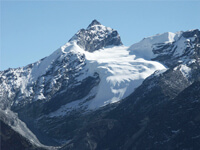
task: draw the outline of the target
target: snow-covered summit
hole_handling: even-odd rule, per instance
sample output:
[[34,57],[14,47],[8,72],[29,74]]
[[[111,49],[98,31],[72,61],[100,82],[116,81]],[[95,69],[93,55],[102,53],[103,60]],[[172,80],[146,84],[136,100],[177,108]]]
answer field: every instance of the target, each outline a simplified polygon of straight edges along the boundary
[[86,51],[92,52],[96,50],[100,49],[104,47],[111,46],[117,46],[122,45],[121,39],[117,31],[111,28],[100,24],[97,20],[93,20],[89,26],[88,25],[87,29],[82,29],[77,32],[69,41],[70,42],[74,41],[75,43],[76,41],[77,45],[84,49]]
[[141,57],[149,60],[156,57],[156,56],[153,52],[153,46],[158,44],[169,44],[173,42],[174,42],[177,37],[175,33],[169,32],[165,32],[167,33],[159,34],[145,38],[141,41],[135,44],[134,44],[130,47],[131,53],[136,55],[137,57]]
[[[91,24],[85,29],[79,30],[69,41],[47,57],[25,67],[16,69],[9,69],[4,71],[0,71],[0,110],[10,110],[18,113],[19,117],[24,119],[25,122],[32,125],[41,132],[42,131],[53,139],[55,134],[63,136],[63,132],[57,132],[60,127],[60,122],[64,122],[63,127],[66,121],[65,117],[69,116],[74,113],[79,112],[85,115],[85,111],[89,112],[112,103],[118,102],[132,94],[143,82],[148,77],[154,73],[154,76],[161,76],[167,70],[166,66],[170,68],[174,65],[178,66],[178,63],[183,64],[176,68],[183,76],[184,82],[190,76],[192,68],[188,64],[196,63],[200,56],[200,34],[199,30],[192,30],[185,32],[181,32],[173,33],[169,32],[146,38],[130,47],[123,46],[119,35],[116,30],[104,26],[94,19]],[[151,87],[156,83],[152,82]],[[45,125],[50,125],[47,129]]]
[[[135,88],[139,86],[145,78],[152,74],[154,71],[165,68],[163,65],[157,62],[149,61],[142,59],[136,59],[135,55],[130,55],[128,48],[122,45],[121,40],[116,30],[104,26],[95,20],[94,19],[87,29],[82,29],[68,42],[49,56],[37,62],[23,68],[1,72],[2,82],[1,87],[4,94],[9,100],[9,107],[21,107],[39,100],[50,103],[55,107],[48,106],[51,104],[46,105],[47,109],[55,110],[64,105],[81,99],[82,106],[92,109],[95,109],[108,104],[116,102],[126,97],[133,92]],[[70,96],[70,98],[63,95],[71,95],[72,93],[76,93],[76,95]],[[87,88],[82,89],[82,86],[87,83]],[[8,102],[5,102],[3,106],[2,107],[6,106]],[[57,106],[53,104],[56,101]],[[3,96],[2,101],[6,98]],[[72,90],[76,87],[76,91]]]
[[[129,48],[122,45],[121,40],[116,30],[104,26],[94,19],[87,29],[82,29],[68,42],[49,56],[23,68],[6,70],[7,71],[0,72],[0,78],[1,82],[0,87],[3,94],[0,98],[2,107],[6,106],[23,105],[39,100],[49,101],[61,93],[68,92],[78,85],[80,85],[90,79],[91,76],[94,81],[84,94],[80,96],[76,99],[75,96],[69,101],[60,102],[58,107],[72,101],[79,100],[88,94],[94,87],[98,87],[96,91],[93,90],[91,101],[87,100],[87,105],[91,108],[96,108],[121,100],[130,94],[135,88],[141,84],[143,80],[157,70],[166,68],[162,64],[168,66],[183,62],[191,63],[196,62],[195,57],[196,50],[199,46],[194,44],[198,42],[199,36],[199,30],[193,30],[185,32],[180,32],[174,33],[168,32],[150,37],[144,39],[138,43],[134,44]],[[161,62],[161,64],[151,60],[155,60]],[[9,98],[11,100],[4,101]]]
[[156,60],[166,65],[167,66],[174,66],[180,63],[188,64],[189,65],[193,59],[196,59],[196,55],[198,55],[198,50],[199,44],[198,44],[200,36],[200,31],[197,29],[193,30],[189,30],[184,32],[183,31],[174,33],[170,32],[168,32],[161,34],[157,34],[157,35],[145,38],[141,41],[137,43],[132,45],[129,49],[131,54],[135,55],[139,58],[143,58],[149,60]]
[[93,26],[96,25],[101,25],[100,21],[99,23],[95,18],[89,25],[87,28],[88,29]]

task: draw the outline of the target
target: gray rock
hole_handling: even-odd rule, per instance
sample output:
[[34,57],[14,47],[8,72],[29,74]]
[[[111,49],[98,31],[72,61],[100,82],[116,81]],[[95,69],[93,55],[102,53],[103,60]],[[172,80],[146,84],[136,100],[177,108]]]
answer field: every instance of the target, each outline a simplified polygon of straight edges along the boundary
[[93,20],[91,24],[89,25],[87,29],[82,29],[77,32],[69,41],[74,41],[82,48],[87,51],[92,52],[96,50],[101,49],[105,47],[112,46],[117,46],[122,45],[121,39],[117,31],[113,29],[106,27],[100,24],[97,20]]

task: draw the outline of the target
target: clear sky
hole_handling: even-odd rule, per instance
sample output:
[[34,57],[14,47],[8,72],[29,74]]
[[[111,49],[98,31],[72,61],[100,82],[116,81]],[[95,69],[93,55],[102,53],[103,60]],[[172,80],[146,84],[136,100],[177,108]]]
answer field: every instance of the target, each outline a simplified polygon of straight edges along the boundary
[[147,0],[137,1],[117,1],[113,0],[95,1],[90,0],[84,1],[49,1],[45,0],[29,1],[8,1],[1,1],[1,13],[0,11],[1,27],[0,70],[4,70],[10,68],[21,67],[34,62],[50,54],[68,41],[79,29],[87,27],[93,19],[97,19],[103,25],[116,29],[119,33],[124,44],[124,45],[129,46],[141,40],[145,37],[151,36],[160,33],[168,32],[185,31],[191,29],[199,29],[200,25],[200,1],[191,1],[187,0],[183,1],[151,1]]

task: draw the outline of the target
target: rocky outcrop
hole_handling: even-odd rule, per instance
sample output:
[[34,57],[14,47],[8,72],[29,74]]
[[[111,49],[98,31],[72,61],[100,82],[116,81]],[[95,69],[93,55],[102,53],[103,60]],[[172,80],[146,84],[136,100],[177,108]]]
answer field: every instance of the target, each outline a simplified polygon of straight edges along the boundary
[[156,73],[145,80],[141,86],[135,90],[136,91],[118,104],[107,106],[105,108],[94,113],[95,117],[88,124],[81,128],[72,141],[71,141],[61,149],[66,150],[82,149],[89,150],[102,150],[106,149],[115,150],[134,149],[138,150],[142,149],[147,150],[159,150],[161,149],[166,150],[170,149],[172,150],[179,149],[198,149],[199,145],[199,137],[200,133],[198,129],[199,123],[199,114],[200,98],[198,92],[200,87],[200,83],[197,78],[193,78],[185,77],[179,69],[172,69],[160,74]]
[[[118,51],[121,55],[114,55],[115,59],[108,59],[108,61],[113,61],[111,65],[106,62],[100,58],[99,62],[92,59],[87,60],[86,53],[90,57],[100,49],[117,50],[112,47],[122,45],[120,37],[117,31],[102,25],[95,19],[86,29],[82,29],[77,33],[64,45],[49,56],[37,62],[21,68],[4,70],[0,72],[0,104],[1,118],[7,118],[8,124],[3,124],[3,128],[7,132],[1,131],[4,149],[10,149],[9,145],[14,145],[13,141],[16,139],[19,149],[38,149],[28,142],[27,138],[38,136],[34,140],[39,139],[41,143],[48,145],[62,145],[61,149],[72,150],[80,149],[83,150],[104,150],[155,149],[196,149],[200,146],[199,141],[200,134],[198,129],[199,125],[199,107],[200,97],[198,93],[200,86],[200,65],[199,61],[200,55],[200,30],[194,30],[175,33],[166,33],[147,38],[123,51],[125,47],[121,46]],[[101,87],[105,87],[105,85],[112,85],[111,90],[107,88],[101,93],[106,100],[93,109],[88,109],[89,103],[96,97],[101,83]],[[132,87],[138,84],[131,95],[128,93],[123,101],[117,99],[116,95],[119,96],[124,94],[129,86],[123,88],[119,82],[129,85],[130,80],[136,81],[135,78],[140,79],[138,83],[130,82]],[[122,63],[116,64],[118,56],[126,55],[132,61],[126,62],[124,61],[126,69],[119,67]],[[162,65],[151,60],[159,61],[169,68],[157,71],[149,77],[143,75]],[[20,127],[17,129],[26,129],[25,136],[20,137],[18,133],[11,130],[15,127]],[[123,75],[130,70],[137,73],[134,79],[129,77]],[[105,98],[111,92],[115,94],[110,101]],[[112,78],[106,78],[108,74],[113,75]],[[136,55],[128,56],[129,52]],[[146,73],[140,75],[145,69]],[[17,131],[22,135],[22,130]],[[137,62],[132,60],[139,58]],[[98,98],[95,102],[100,103]],[[131,65],[137,67],[129,68]],[[7,116],[10,111],[10,118]],[[113,76],[118,73],[119,72],[118,76]],[[115,84],[106,84],[112,82]],[[123,56],[123,60],[127,58]]]
[[92,52],[99,49],[110,46],[117,46],[122,45],[121,39],[117,31],[108,27],[106,27],[100,24],[97,20],[93,20],[91,24],[86,28],[88,29],[82,29],[75,34],[69,41],[69,42],[74,41],[82,48],[87,51]]

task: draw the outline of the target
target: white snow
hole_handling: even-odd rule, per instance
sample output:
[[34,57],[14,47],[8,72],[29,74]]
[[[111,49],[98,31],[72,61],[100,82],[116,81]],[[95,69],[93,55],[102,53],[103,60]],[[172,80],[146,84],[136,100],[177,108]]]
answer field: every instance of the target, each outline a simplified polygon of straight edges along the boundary
[[[189,43],[192,42],[195,40],[195,37],[194,37],[187,39],[183,37],[182,37],[175,43],[175,47],[177,47],[174,54],[176,56],[182,56],[180,55],[184,54],[186,47],[191,47],[193,46]],[[193,51],[189,52],[192,53],[192,52]]]
[[[33,64],[33,68],[28,69],[24,68],[14,69],[10,69],[9,73],[15,78],[7,81],[0,71],[0,76],[4,79],[2,84],[0,86],[0,96],[2,95],[0,107],[4,108],[4,101],[3,96],[6,91],[9,98],[14,96],[13,88],[21,90],[21,94],[15,102],[17,104],[20,100],[24,100],[35,92],[34,99],[32,100],[45,100],[44,91],[45,82],[51,80],[50,87],[46,92],[50,92],[57,82],[56,80],[62,77],[62,72],[60,72],[54,76],[53,75],[49,76],[41,77],[51,68],[53,63],[56,61],[61,62],[67,58],[66,63],[60,64],[64,65],[60,68],[60,66],[55,67],[55,72],[59,69],[66,69],[66,73],[68,73],[67,65],[68,61],[77,71],[76,83],[73,84],[75,85],[81,84],[82,79],[83,80],[89,76],[93,76],[95,72],[98,73],[100,78],[100,84],[93,88],[87,96],[83,98],[66,104],[54,112],[52,112],[47,116],[52,117],[57,117],[66,115],[67,113],[77,109],[81,109],[94,110],[111,103],[115,103],[129,96],[137,87],[141,85],[144,80],[152,74],[158,76],[167,70],[165,66],[158,62],[150,60],[157,56],[152,50],[156,44],[169,44],[176,41],[174,48],[176,48],[174,55],[178,57],[184,53],[185,47],[191,46],[190,44],[195,38],[187,39],[181,36],[182,32],[173,33],[169,32],[145,38],[141,41],[129,47],[123,46],[112,46],[97,50],[91,53],[79,47],[76,43],[77,38],[75,34],[72,40],[64,45],[49,56]],[[39,146],[43,146],[36,137],[26,126],[23,122],[19,120],[17,115],[10,110],[0,110],[0,118],[2,119],[5,114],[8,118],[7,124],[9,124],[13,129],[29,139],[32,142]],[[92,40],[99,39],[107,34],[106,32],[111,33],[114,29],[100,25],[91,26],[95,29],[90,31],[97,35]],[[191,69],[185,65],[180,65],[180,70],[183,75],[188,78],[190,75]],[[33,91],[33,87],[28,88],[29,85],[34,85],[37,81],[38,87],[37,91]],[[74,63],[76,59],[85,63],[86,65]],[[188,64],[194,63],[197,60],[193,59],[188,62]],[[67,87],[64,91],[58,91],[61,93],[67,91]],[[85,60],[80,59],[84,55]],[[68,81],[71,78],[66,77]],[[41,76],[40,81],[37,79]],[[151,88],[152,84],[148,87]],[[175,133],[177,131],[171,131]]]
[[[53,53],[49,56],[41,60],[34,64],[32,69],[26,75],[27,79],[16,77],[20,79],[16,80],[17,87],[21,87],[21,93],[25,93],[26,96],[28,96],[33,92],[31,89],[27,90],[27,84],[32,82],[36,82],[37,79],[43,75],[50,69],[55,61],[62,61],[67,58],[67,61],[72,62],[77,59],[81,60],[80,57],[84,56],[86,65],[84,66],[78,66],[74,68],[79,71],[77,77],[77,83],[75,84],[80,84],[81,80],[82,80],[89,76],[93,76],[96,71],[100,77],[100,82],[95,92],[95,97],[87,103],[89,109],[95,109],[104,106],[108,104],[117,102],[122,99],[130,95],[143,81],[146,78],[152,74],[157,70],[162,70],[167,68],[160,63],[155,61],[150,61],[157,56],[152,52],[152,48],[154,44],[158,44],[160,43],[165,44],[174,42],[182,33],[174,33],[168,32],[166,33],[157,35],[150,37],[144,39],[138,43],[134,44],[130,47],[122,46],[112,46],[91,52],[86,51],[78,46],[75,39],[67,43]],[[60,78],[63,74],[58,74],[55,76],[46,76],[44,81],[40,81],[39,85],[41,87],[36,93],[34,100],[43,100],[47,98],[44,95],[44,88],[45,82],[52,79],[51,86],[52,88],[56,82],[56,77]],[[72,105],[67,105],[71,108],[79,105],[78,100]],[[99,24],[93,27],[99,29]],[[63,64],[63,69],[68,69],[64,66],[68,64]],[[183,40],[179,46],[183,43],[185,44]],[[106,30],[111,30],[110,27]],[[75,67],[77,65],[72,63]],[[56,69],[62,69],[61,67]],[[52,89],[48,89],[49,92]]]
[[185,65],[181,65],[180,70],[183,75],[183,76],[188,78],[190,76],[191,72],[191,68],[189,68],[189,67]]
[[184,53],[184,51],[186,46],[186,42],[185,44],[186,39],[183,37],[181,39],[176,42],[176,46],[174,47],[177,47],[175,53],[174,54],[175,56],[179,56]]
[[[85,70],[83,75],[84,77],[79,76],[78,81],[90,75],[93,75],[96,71],[100,77],[100,82],[98,86],[96,97],[90,101],[88,108],[91,109],[95,109],[106,105],[110,103],[115,103],[131,94],[134,90],[136,88],[141,84],[144,79],[153,73],[157,70],[166,69],[163,65],[157,62],[153,61],[149,61],[142,58],[138,58],[134,55],[129,54],[129,50],[128,47],[122,46],[111,47],[102,49],[91,53],[79,48],[70,50],[76,53],[83,53],[86,58],[86,63]],[[62,52],[66,53],[65,50]]]
[[143,59],[151,60],[151,59],[156,57],[157,56],[153,53],[152,49],[154,44],[165,43],[165,44],[174,42],[175,39],[178,34],[176,34],[171,32],[167,32],[162,34],[157,34],[157,35],[145,38],[141,41],[137,43],[132,45],[129,49],[131,54],[133,55],[133,54],[137,56],[138,57],[145,58]]
[[167,67],[166,69],[158,70],[154,72],[154,76],[158,76],[162,74],[168,70]]
[[190,65],[196,62],[196,59],[190,59],[190,62],[189,60],[188,65]]
[[41,76],[46,73],[51,66],[52,63],[60,56],[62,52],[61,53],[60,49],[57,50],[49,56],[44,58],[44,59],[37,62],[34,66],[31,73],[31,77],[33,81],[37,80],[38,77]]

